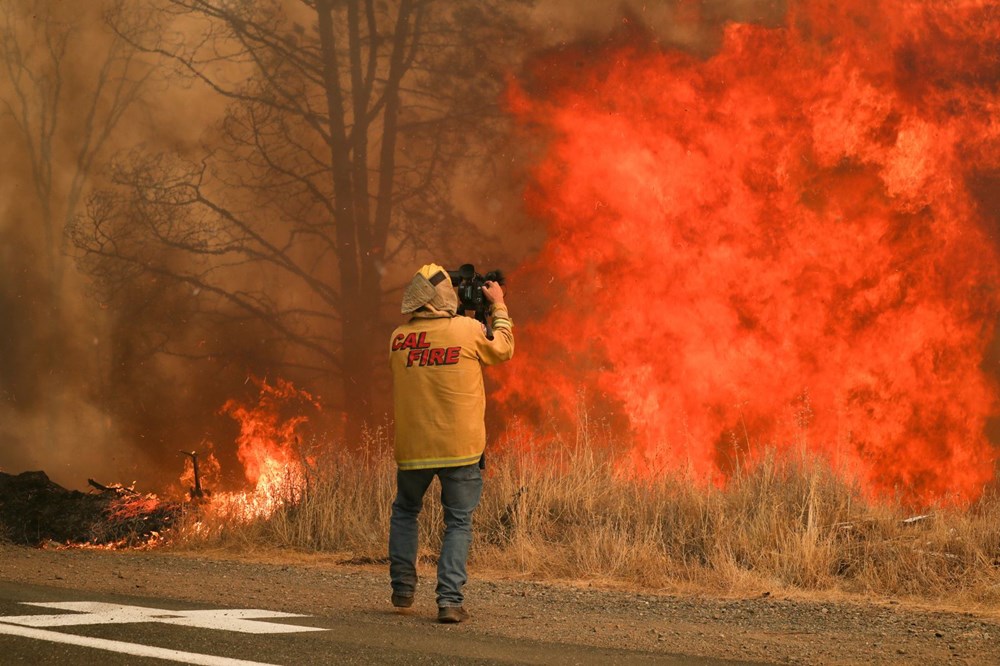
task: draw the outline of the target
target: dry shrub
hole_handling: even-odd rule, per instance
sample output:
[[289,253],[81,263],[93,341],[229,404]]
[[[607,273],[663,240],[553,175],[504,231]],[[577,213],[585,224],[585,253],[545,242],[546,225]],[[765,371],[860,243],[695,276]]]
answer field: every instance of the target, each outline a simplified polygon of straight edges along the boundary
[[[819,460],[765,457],[750,468],[738,470],[724,487],[710,486],[681,474],[637,481],[619,474],[611,448],[585,440],[570,446],[537,450],[523,442],[489,458],[482,502],[477,514],[471,566],[535,578],[593,580],[651,589],[701,589],[742,594],[775,589],[797,589],[914,597],[944,601],[997,602],[1000,598],[1000,498],[993,492],[971,507],[930,506],[918,514],[897,502],[871,501]],[[279,547],[336,552],[358,562],[385,562],[388,524],[395,487],[395,468],[386,436],[375,432],[364,455],[328,454],[307,470],[306,487],[288,495],[295,498],[267,517],[243,523],[212,516],[210,507],[190,516],[174,540],[188,546]],[[441,513],[436,481],[429,492],[421,518],[421,560],[432,562],[440,545]]]

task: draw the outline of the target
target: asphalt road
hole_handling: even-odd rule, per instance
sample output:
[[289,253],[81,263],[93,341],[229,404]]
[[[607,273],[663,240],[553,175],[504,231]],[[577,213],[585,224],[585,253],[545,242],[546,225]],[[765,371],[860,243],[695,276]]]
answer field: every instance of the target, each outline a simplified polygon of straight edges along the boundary
[[530,641],[512,641],[468,633],[462,625],[438,625],[430,618],[417,620],[407,627],[347,616],[322,617],[273,612],[266,609],[228,609],[148,597],[129,597],[5,582],[0,582],[0,664],[127,665],[183,663],[225,666],[324,664],[484,664],[509,663],[560,664],[687,664],[703,666],[741,663],[669,654]]

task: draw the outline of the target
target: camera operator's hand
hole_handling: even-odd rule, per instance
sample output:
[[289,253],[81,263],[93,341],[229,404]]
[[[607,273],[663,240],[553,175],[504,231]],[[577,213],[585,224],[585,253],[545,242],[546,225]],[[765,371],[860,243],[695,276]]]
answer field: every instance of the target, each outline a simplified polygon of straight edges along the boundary
[[502,287],[497,282],[491,281],[486,281],[483,286],[482,290],[485,297],[489,302],[499,307],[504,306],[504,295]]

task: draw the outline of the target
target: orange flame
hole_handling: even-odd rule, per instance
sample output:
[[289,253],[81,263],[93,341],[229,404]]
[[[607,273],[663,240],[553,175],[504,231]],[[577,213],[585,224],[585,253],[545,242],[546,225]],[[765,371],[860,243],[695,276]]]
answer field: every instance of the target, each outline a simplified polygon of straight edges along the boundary
[[634,442],[627,460],[637,470],[692,469],[703,478],[722,479],[745,449],[803,447],[853,472],[872,495],[897,492],[912,501],[974,499],[994,477],[997,452],[983,430],[1000,411],[996,370],[983,371],[1000,310],[997,212],[984,203],[983,181],[997,188],[1000,169],[1000,16],[987,1],[928,3],[909,0],[830,2],[811,0],[797,4],[782,28],[730,24],[718,54],[706,61],[655,46],[634,32],[603,48],[581,48],[540,55],[508,92],[509,108],[526,134],[547,140],[545,153],[533,168],[525,205],[547,228],[549,238],[539,256],[514,276],[546,302],[547,316],[521,328],[518,363],[509,366],[500,398],[520,412],[568,419],[573,415],[577,386],[586,386],[627,420]]
[[227,401],[220,411],[235,419],[240,425],[237,455],[244,468],[245,477],[255,487],[248,493],[214,493],[212,503],[216,509],[238,519],[246,520],[269,515],[283,503],[297,499],[305,484],[305,465],[311,462],[300,447],[300,434],[303,425],[308,422],[308,413],[320,409],[319,401],[307,392],[296,388],[291,382],[278,378],[273,385],[264,379],[250,378],[259,390],[256,404],[246,405],[234,400]]

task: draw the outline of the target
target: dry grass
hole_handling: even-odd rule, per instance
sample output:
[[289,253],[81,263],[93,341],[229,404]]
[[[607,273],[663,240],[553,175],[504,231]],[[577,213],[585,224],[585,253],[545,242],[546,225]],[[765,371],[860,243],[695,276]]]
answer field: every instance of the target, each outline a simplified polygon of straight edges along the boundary
[[[608,452],[585,443],[568,449],[491,456],[477,521],[471,566],[535,578],[593,580],[651,589],[701,589],[726,593],[758,593],[763,590],[798,590],[898,596],[949,603],[992,603],[1000,601],[1000,499],[994,494],[967,508],[934,507],[923,512],[929,517],[905,523],[915,513],[897,505],[869,502],[827,468],[813,461],[779,461],[773,458],[735,476],[724,488],[709,487],[680,476],[637,482],[619,476]],[[192,514],[174,539],[180,547],[278,547],[343,553],[359,562],[384,561],[395,470],[385,437],[375,437],[367,456],[328,455],[309,470],[307,486],[297,501],[288,503],[267,518],[243,523],[214,514],[211,506]],[[433,500],[434,482],[421,517],[421,555],[433,559],[440,542],[440,504]]]

